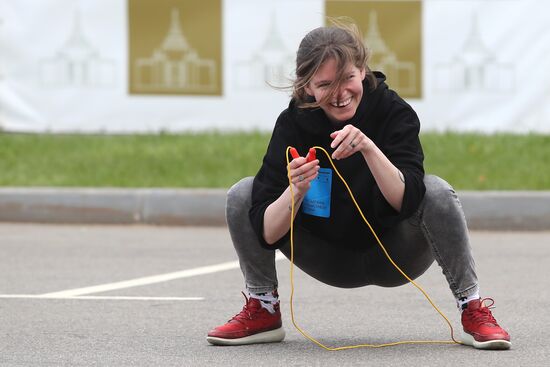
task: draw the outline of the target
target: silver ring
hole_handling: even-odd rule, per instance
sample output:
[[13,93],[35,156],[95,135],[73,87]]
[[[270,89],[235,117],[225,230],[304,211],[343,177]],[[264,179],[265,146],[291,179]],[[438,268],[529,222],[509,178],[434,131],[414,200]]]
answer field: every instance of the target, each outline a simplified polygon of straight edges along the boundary
[[350,142],[350,146],[353,148],[357,147],[355,146],[357,145],[352,142],[354,141]]
[[299,175],[298,179],[301,183],[304,179],[303,175]]

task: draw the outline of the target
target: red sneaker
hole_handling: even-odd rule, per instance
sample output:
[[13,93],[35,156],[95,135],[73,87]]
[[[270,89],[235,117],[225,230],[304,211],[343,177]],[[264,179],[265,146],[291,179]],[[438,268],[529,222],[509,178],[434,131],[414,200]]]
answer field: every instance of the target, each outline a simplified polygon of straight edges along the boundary
[[[463,311],[461,320],[463,327],[463,342],[468,345],[473,346],[479,349],[508,349],[511,347],[510,336],[504,329],[500,327],[490,311],[490,307],[494,305],[494,300],[490,298],[486,298],[469,301]],[[489,306],[486,306],[485,301],[490,301]]]
[[253,298],[247,298],[245,295],[246,303],[241,312],[235,316],[225,324],[215,328],[208,333],[207,340],[210,343],[216,345],[241,345],[259,343],[281,342],[284,338],[285,334],[282,324],[279,302],[274,307],[276,312],[273,314],[261,306],[260,300]]

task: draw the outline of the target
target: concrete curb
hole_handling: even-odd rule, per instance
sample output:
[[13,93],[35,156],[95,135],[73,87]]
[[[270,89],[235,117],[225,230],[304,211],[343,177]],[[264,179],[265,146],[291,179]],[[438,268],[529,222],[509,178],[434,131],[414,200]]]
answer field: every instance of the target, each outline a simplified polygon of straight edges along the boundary
[[[0,188],[0,222],[65,223],[100,224],[141,224],[215,226],[225,225],[225,209],[226,189],[121,189],[53,188]],[[481,192],[465,191],[458,193],[470,228],[480,230],[550,230],[550,191],[495,191]]]
[[226,189],[199,189],[195,190],[181,189],[75,189],[45,188],[0,188],[0,221],[11,222],[74,223],[107,224],[139,224],[186,225],[225,225],[225,207]]

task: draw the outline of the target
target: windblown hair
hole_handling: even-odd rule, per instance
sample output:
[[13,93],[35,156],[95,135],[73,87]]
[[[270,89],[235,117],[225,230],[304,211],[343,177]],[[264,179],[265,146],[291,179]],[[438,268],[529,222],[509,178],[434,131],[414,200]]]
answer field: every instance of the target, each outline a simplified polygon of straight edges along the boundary
[[[332,26],[316,28],[308,33],[302,40],[297,51],[296,64],[296,77],[292,86],[292,96],[297,102],[297,107],[308,108],[318,107],[329,100],[339,88],[345,78],[346,66],[352,64],[360,70],[364,69],[369,82],[369,86],[374,89],[376,85],[376,79],[367,64],[369,52],[363,42],[361,34],[357,26],[351,22],[345,22],[340,19],[331,19]],[[337,74],[335,79],[321,101],[311,101],[305,89],[321,65],[329,59],[334,59],[337,64]]]

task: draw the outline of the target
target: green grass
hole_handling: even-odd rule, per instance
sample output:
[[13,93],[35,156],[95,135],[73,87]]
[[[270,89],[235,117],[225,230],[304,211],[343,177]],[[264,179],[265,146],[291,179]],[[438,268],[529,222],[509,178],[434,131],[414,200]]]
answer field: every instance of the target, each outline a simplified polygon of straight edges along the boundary
[[245,134],[127,135],[36,135],[0,134],[0,186],[60,186],[103,187],[227,187],[240,178],[257,173],[269,137],[258,133]]
[[[114,187],[220,187],[227,188],[242,177],[254,175],[258,170],[269,139],[269,133],[227,133],[136,135],[58,135],[12,134],[0,133],[0,186]],[[439,175],[461,190],[546,190],[550,189],[550,135],[515,135],[507,134],[491,135],[459,134],[452,133],[438,134],[429,133],[421,136],[426,158],[425,162],[426,172]]]
[[550,135],[523,135],[505,134],[487,135],[447,133],[443,134],[424,134],[420,136],[424,148],[426,172],[436,174],[444,178],[456,188],[463,190],[546,190],[550,189]]

